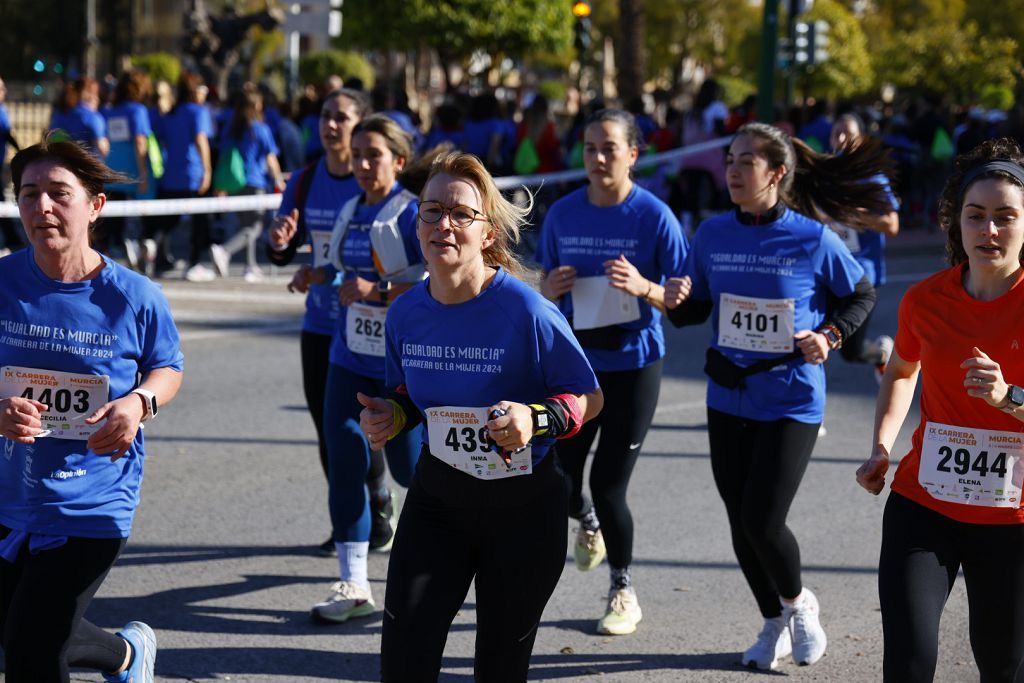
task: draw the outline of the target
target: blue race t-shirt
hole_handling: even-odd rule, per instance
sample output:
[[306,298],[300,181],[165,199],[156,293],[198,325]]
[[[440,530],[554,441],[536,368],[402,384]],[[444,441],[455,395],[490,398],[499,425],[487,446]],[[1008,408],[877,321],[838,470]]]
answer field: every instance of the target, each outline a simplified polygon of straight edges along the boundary
[[[110,144],[110,150],[105,161],[110,168],[133,178],[138,178],[138,167],[135,150],[135,138],[139,135],[148,137],[152,131],[149,114],[145,106],[137,102],[126,101],[102,111],[106,123],[108,140]],[[133,184],[109,184],[106,189],[134,194],[137,187]]]
[[[781,356],[796,348],[794,343],[785,351],[763,352],[721,344],[720,315],[729,300],[745,299],[726,308],[726,334],[731,335],[743,326],[761,333],[785,329],[785,320],[753,310],[754,300],[769,300],[768,310],[785,310],[778,302],[792,300],[793,332],[818,328],[825,320],[828,290],[838,297],[850,296],[865,272],[831,229],[787,208],[777,221],[760,225],[745,225],[739,222],[735,211],[706,220],[699,227],[684,269],[693,282],[692,298],[712,302],[712,346],[738,365],[746,366],[763,359]],[[823,365],[810,365],[799,359],[745,378],[745,388],[727,389],[712,381],[708,382],[707,405],[715,410],[755,420],[768,421],[789,418],[809,424],[822,421],[825,399],[825,373]]]
[[7,143],[12,129],[5,104],[0,103],[0,169],[6,164]]
[[[277,215],[288,215],[296,206],[299,180],[303,172],[314,174],[304,208],[300,207],[305,223],[306,234],[305,239],[313,250],[313,267],[321,267],[330,264],[329,246],[331,233],[338,214],[347,201],[361,192],[353,174],[333,177],[327,169],[325,160],[320,158],[312,169],[293,173],[285,189]],[[306,302],[306,311],[303,324],[303,331],[330,336],[334,334],[340,315],[341,307],[338,298],[338,283],[336,280],[322,284],[309,286]]]
[[[886,283],[886,268],[884,254],[886,235],[872,230],[863,230],[857,231],[851,228],[837,225],[833,228],[863,268],[870,282],[876,287]],[[878,174],[871,177],[867,182],[881,185],[893,211],[898,211],[900,207],[899,201],[892,190],[888,177],[884,174]]]
[[[0,368],[11,366],[109,377],[109,399],[123,397],[136,386],[136,375],[161,367],[182,371],[183,357],[179,349],[179,337],[165,297],[154,283],[104,256],[105,266],[94,280],[66,283],[49,279],[35,264],[33,249],[27,248],[0,261]],[[51,535],[102,538],[128,537],[138,501],[143,472],[144,450],[143,430],[139,430],[127,454],[113,463],[109,454],[97,455],[87,448],[85,440],[41,438],[28,445],[0,439],[3,456],[0,469],[0,523],[14,530]],[[82,405],[83,411],[91,413],[100,405]],[[61,400],[54,392],[54,405]]]
[[[390,194],[381,202],[368,206],[361,200],[354,214],[340,248],[340,260],[344,267],[342,281],[361,277],[372,282],[380,281],[380,277],[374,263],[369,232],[373,222],[381,210],[393,196],[402,191],[401,185],[396,182]],[[338,365],[363,376],[379,380],[384,380],[384,361],[382,357],[352,351],[349,347],[347,332],[347,321],[348,307],[340,306],[337,324],[332,339],[329,359],[332,364]],[[414,199],[398,217],[397,226],[403,238],[406,256],[409,264],[423,263],[423,259],[416,233],[418,202]],[[371,307],[381,307],[378,302],[362,302]],[[332,267],[327,269],[328,274],[335,272]]]
[[[391,389],[403,384],[421,413],[435,406],[486,407],[504,400],[526,404],[539,402],[559,393],[587,394],[599,386],[594,373],[566,321],[552,303],[520,281],[499,270],[488,287],[475,298],[461,304],[444,305],[430,295],[430,278],[396,299],[386,317],[386,383]],[[544,458],[555,439],[539,438],[532,440],[532,457],[534,466]],[[424,428],[424,444],[429,442]]]
[[260,121],[252,121],[250,126],[238,140],[231,137],[230,120],[221,133],[219,149],[221,154],[227,154],[231,147],[236,147],[241,155],[244,163],[246,175],[246,186],[265,190],[269,188],[267,177],[268,169],[266,159],[269,154],[278,155],[278,149],[269,126]]
[[[666,278],[680,275],[689,247],[678,221],[668,206],[647,190],[635,185],[626,200],[614,207],[597,207],[588,200],[586,187],[579,188],[553,204],[546,215],[537,250],[537,259],[547,273],[561,265],[574,266],[578,278],[604,276],[604,262],[623,254],[647,280],[660,284]],[[640,316],[638,320],[618,326],[624,332],[622,346],[616,350],[584,349],[592,365],[598,372],[632,370],[644,367],[665,356],[665,346],[660,311],[641,299],[639,303]],[[573,317],[571,292],[560,299],[559,308],[568,319]]]
[[98,141],[107,135],[105,118],[98,112],[96,112],[80,104],[65,112],[54,110],[51,118],[50,129],[61,129],[65,131],[76,141],[84,145],[91,151],[98,156]]
[[487,160],[491,148],[492,140],[496,135],[501,136],[504,130],[501,120],[496,118],[491,118],[484,120],[467,120],[464,125],[462,147],[463,151],[476,155],[483,161]]
[[203,179],[204,169],[201,156],[195,141],[197,136],[201,134],[206,135],[209,144],[213,138],[214,132],[209,110],[205,106],[195,103],[180,103],[166,115],[162,119],[159,129],[162,144],[167,154],[164,174],[160,181],[162,189],[169,192],[195,192],[199,190]]

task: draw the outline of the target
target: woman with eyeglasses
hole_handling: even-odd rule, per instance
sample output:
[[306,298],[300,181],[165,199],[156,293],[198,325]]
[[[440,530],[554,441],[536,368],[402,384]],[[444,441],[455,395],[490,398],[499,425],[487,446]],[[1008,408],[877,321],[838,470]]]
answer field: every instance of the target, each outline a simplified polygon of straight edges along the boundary
[[383,681],[436,681],[449,627],[475,580],[477,621],[475,681],[525,681],[540,618],[564,567],[567,539],[566,490],[551,448],[556,439],[570,436],[600,411],[603,399],[591,366],[560,312],[521,280],[523,270],[512,250],[531,207],[518,207],[505,200],[477,156],[453,152],[436,160],[421,196],[417,234],[431,276],[401,297],[388,312],[386,334],[386,393],[358,396],[365,408],[359,420],[371,444],[377,447],[404,438],[411,426],[425,424],[422,451],[397,530],[389,569],[382,632],[382,677]]
[[[345,202],[362,193],[354,173],[352,151],[352,130],[371,112],[368,98],[360,91],[342,88],[328,95],[322,107],[319,120],[319,135],[325,152],[323,156],[292,175],[283,193],[282,202],[271,228],[267,255],[272,263],[281,266],[291,263],[299,246],[308,244],[312,251],[312,263],[300,266],[288,286],[289,291],[306,294],[306,308],[300,342],[304,394],[317,434],[320,459],[325,478],[329,477],[328,454],[324,431],[324,402],[330,358],[331,339],[338,325],[341,310],[337,278],[318,284],[313,284],[314,269],[326,266],[332,261],[329,252],[331,231]],[[386,472],[383,453],[373,450],[367,482],[372,510],[370,549],[387,548],[393,534],[393,506],[385,478]],[[333,534],[317,548],[320,554],[331,557],[337,553]]]
[[[679,224],[667,205],[633,182],[630,172],[639,154],[641,135],[632,115],[622,110],[599,110],[588,119],[584,131],[584,163],[590,183],[553,204],[545,219],[537,255],[546,274],[540,290],[570,319],[576,335],[597,375],[608,401],[608,410],[574,437],[556,447],[570,487],[569,515],[580,521],[574,553],[577,568],[585,572],[599,565],[607,552],[610,574],[608,606],[596,629],[607,636],[633,633],[642,616],[632,579],[633,520],[626,500],[627,487],[657,405],[665,346],[661,323],[664,278],[681,274],[688,247]],[[590,474],[591,503],[583,493],[583,468],[599,429],[600,434]]]
[[[328,498],[334,544],[338,555],[340,580],[332,585],[330,595],[311,609],[315,619],[337,623],[372,614],[376,610],[368,579],[367,558],[371,531],[370,496],[366,484],[372,449],[359,427],[360,406],[356,393],[378,394],[384,388],[384,319],[391,301],[424,277],[425,270],[416,233],[417,200],[414,194],[403,187],[398,178],[412,154],[411,139],[393,120],[380,114],[364,118],[352,129],[351,144],[352,169],[361,192],[341,205],[325,250],[330,262],[310,269],[305,276],[306,285],[326,285],[340,278],[337,294],[340,307],[330,346],[324,401],[324,434],[328,464]],[[394,480],[407,487],[419,454],[419,432],[414,430],[389,444],[385,454]]]

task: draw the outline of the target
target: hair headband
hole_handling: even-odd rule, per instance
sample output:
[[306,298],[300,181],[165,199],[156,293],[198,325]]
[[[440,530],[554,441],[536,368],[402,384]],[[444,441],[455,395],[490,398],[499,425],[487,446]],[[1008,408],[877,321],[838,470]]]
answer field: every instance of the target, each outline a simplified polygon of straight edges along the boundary
[[995,159],[983,163],[969,169],[964,175],[959,194],[962,203],[966,191],[972,182],[984,175],[993,172],[1002,172],[1008,174],[1024,188],[1024,168],[1017,162],[1006,159]]

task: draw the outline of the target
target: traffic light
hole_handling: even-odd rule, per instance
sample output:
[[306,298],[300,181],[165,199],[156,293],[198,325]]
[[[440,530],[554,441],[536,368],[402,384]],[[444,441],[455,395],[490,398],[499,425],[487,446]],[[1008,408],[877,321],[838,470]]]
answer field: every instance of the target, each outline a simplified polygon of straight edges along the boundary
[[795,26],[795,36],[793,55],[793,61],[797,64],[811,66],[827,60],[829,56],[828,48],[829,44],[829,25],[827,21],[820,20],[812,22],[797,22]]
[[572,7],[572,13],[576,19],[574,27],[574,43],[577,53],[581,56],[587,52],[592,44],[591,26],[591,7],[589,1],[579,0],[574,0]]

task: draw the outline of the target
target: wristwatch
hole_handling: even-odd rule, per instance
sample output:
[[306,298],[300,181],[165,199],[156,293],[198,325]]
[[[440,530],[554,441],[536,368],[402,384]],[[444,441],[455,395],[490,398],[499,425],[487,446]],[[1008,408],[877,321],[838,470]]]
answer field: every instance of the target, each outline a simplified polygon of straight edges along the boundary
[[157,415],[158,407],[156,396],[153,392],[140,388],[136,388],[130,393],[137,394],[143,398],[144,410],[144,414],[141,420],[144,422],[151,419]]
[[827,323],[818,331],[826,338],[830,350],[836,350],[842,346],[843,341],[841,333],[837,327],[831,323]]
[[1024,405],[1024,389],[1016,385],[1010,384],[1005,399],[1005,404],[1000,409],[1005,411],[1010,412]]
[[544,406],[537,404],[529,404],[532,414],[534,436],[545,436],[548,432],[550,428],[550,415]]
[[389,294],[392,288],[392,284],[391,281],[385,280],[379,280],[377,283],[377,290],[382,304],[388,304]]

